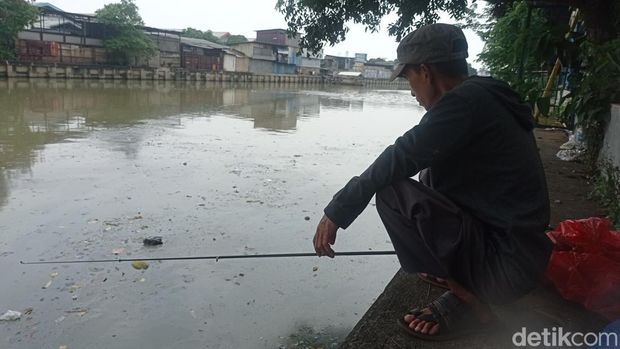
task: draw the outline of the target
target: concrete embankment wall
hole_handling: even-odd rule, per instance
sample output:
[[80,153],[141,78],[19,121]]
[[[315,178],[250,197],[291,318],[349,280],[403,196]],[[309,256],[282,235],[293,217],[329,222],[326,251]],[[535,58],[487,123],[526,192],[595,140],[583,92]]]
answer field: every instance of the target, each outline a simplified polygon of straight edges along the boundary
[[[90,79],[113,80],[147,80],[180,81],[211,81],[234,82],[262,82],[285,83],[315,84],[332,83],[319,76],[293,75],[287,74],[272,74],[266,75],[238,72],[220,72],[190,71],[182,69],[156,68],[111,67],[93,66],[69,66],[37,64],[4,63],[0,65],[0,78],[23,78],[32,79],[39,78],[62,79]],[[407,88],[406,83],[402,81],[392,82],[386,80],[364,79],[360,82],[365,86],[395,88]]]
[[611,104],[611,118],[607,127],[601,152],[601,157],[608,160],[616,167],[620,167],[620,104]]

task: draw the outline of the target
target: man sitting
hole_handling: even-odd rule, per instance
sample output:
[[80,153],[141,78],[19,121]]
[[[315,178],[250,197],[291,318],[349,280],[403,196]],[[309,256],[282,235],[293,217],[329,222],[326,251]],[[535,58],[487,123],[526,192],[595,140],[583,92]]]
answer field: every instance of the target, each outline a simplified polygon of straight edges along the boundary
[[[544,172],[533,133],[534,123],[530,109],[506,83],[490,78],[468,76],[467,61],[467,43],[462,31],[457,27],[445,24],[433,24],[420,28],[406,36],[397,48],[398,62],[391,79],[401,76],[408,80],[412,94],[427,111],[418,125],[406,132],[382,152],[362,174],[353,178],[337,193],[325,209],[313,240],[316,253],[320,256],[334,256],[333,246],[338,228],[346,229],[364,209],[375,193],[377,209],[393,244],[403,270],[410,273],[424,273],[425,279],[450,289],[426,307],[415,309],[398,321],[406,331],[421,338],[439,340],[493,328],[494,318],[488,305],[512,301],[535,288],[545,269],[551,250],[551,243],[544,234],[549,220],[549,202]],[[420,182],[409,178],[419,173]]]

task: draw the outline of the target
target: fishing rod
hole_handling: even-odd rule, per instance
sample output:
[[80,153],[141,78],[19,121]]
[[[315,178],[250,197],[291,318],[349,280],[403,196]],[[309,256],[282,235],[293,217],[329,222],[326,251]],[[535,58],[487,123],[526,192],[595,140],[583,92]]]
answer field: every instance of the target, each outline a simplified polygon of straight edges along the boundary
[[[71,260],[49,261],[20,261],[20,264],[26,265],[41,264],[63,264],[86,263],[126,262],[143,261],[160,261],[183,260],[215,260],[216,262],[221,259],[238,259],[261,258],[279,258],[302,257],[307,257],[316,256],[316,253],[279,253],[277,254],[265,254],[243,255],[202,256],[169,257],[147,258],[128,258],[106,259],[84,260]],[[334,256],[355,256],[392,255],[396,253],[395,251],[351,251],[349,252],[336,252]]]

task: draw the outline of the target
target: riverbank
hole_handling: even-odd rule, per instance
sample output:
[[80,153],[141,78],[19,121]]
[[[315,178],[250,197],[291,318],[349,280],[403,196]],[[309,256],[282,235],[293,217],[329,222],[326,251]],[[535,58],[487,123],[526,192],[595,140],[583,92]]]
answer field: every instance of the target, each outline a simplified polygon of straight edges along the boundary
[[196,71],[179,68],[174,69],[164,67],[156,68],[92,66],[47,64],[12,63],[0,64],[0,79],[82,79],[105,80],[130,80],[147,81],[151,80],[164,81],[208,81],[231,82],[253,82],[276,83],[305,84],[315,85],[324,84],[336,84],[394,88],[408,88],[406,81],[396,81],[392,82],[382,79],[357,79],[353,82],[343,81],[330,77],[313,75],[279,74],[255,74],[247,72],[222,72]]
[[[555,290],[548,286],[542,286],[514,304],[493,308],[505,326],[503,330],[486,335],[473,336],[447,342],[429,342],[415,339],[407,335],[397,326],[396,321],[409,309],[418,305],[427,304],[443,292],[439,289],[430,287],[413,275],[409,275],[399,270],[382,293],[350,333],[340,347],[344,349],[355,348],[489,348],[511,347],[512,335],[524,326],[532,330],[539,328],[563,327],[565,331],[576,331],[587,332],[600,330],[606,323],[605,319],[586,311],[582,307],[562,300]],[[592,188],[584,164],[561,161],[555,157],[558,147],[567,140],[565,133],[561,131],[536,130],[535,133],[546,173],[551,203],[551,226],[566,219],[575,219],[603,215],[604,213],[595,202],[587,198]]]

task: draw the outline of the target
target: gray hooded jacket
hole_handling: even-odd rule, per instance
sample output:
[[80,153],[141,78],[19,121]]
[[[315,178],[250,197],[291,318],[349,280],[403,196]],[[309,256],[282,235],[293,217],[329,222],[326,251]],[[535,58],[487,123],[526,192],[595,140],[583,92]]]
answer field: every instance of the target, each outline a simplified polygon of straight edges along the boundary
[[449,198],[464,210],[484,223],[489,230],[506,240],[503,253],[515,254],[515,258],[526,252],[537,269],[544,268],[552,246],[544,234],[549,222],[549,200],[544,172],[533,133],[534,123],[531,110],[506,83],[488,77],[471,77],[447,93],[425,114],[419,124],[408,131],[383,151],[367,170],[360,175],[351,179],[334,197],[324,211],[327,216],[341,228],[347,228],[364,209],[374,194],[394,182],[413,176],[422,170],[429,169],[432,188]]

